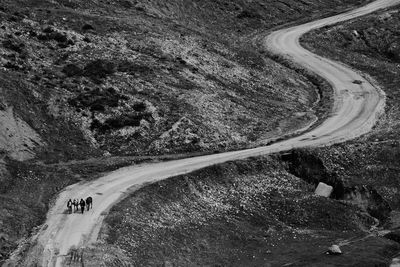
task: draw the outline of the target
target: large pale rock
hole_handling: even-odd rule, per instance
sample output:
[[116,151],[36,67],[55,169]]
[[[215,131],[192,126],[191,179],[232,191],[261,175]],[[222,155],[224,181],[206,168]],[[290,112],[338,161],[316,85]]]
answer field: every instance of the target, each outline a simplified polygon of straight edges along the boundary
[[391,267],[400,267],[400,258],[394,258],[391,263],[390,266]]
[[331,194],[333,190],[333,187],[321,182],[320,182],[317,187],[315,191],[315,194],[320,196],[329,197],[330,197]]
[[330,255],[341,255],[342,253],[339,246],[337,245],[331,245],[333,246],[329,247],[326,253]]

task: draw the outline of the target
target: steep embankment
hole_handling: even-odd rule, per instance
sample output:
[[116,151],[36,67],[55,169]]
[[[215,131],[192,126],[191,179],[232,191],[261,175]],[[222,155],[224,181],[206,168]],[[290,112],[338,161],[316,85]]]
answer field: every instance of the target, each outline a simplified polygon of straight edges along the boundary
[[[288,54],[296,61],[300,63],[306,58],[308,63],[307,68],[318,70],[320,74],[329,79],[335,91],[334,113],[321,125],[307,134],[265,147],[180,160],[154,164],[146,164],[142,166],[123,169],[95,181],[85,184],[84,190],[80,184],[72,186],[62,193],[49,214],[45,229],[39,233],[37,238],[38,244],[32,251],[34,259],[28,257],[28,262],[38,260],[37,252],[42,255],[44,265],[53,264],[60,265],[69,249],[73,246],[81,246],[89,243],[96,239],[104,211],[129,192],[129,187],[161,179],[195,170],[207,166],[225,161],[290,149],[296,147],[325,145],[350,139],[368,132],[373,125],[377,116],[381,110],[383,101],[380,94],[374,86],[358,74],[345,66],[311,54],[302,49],[298,44],[298,37],[308,30],[366,14],[380,8],[398,3],[398,1],[377,1],[369,5],[337,16],[320,20],[273,33],[267,39],[275,51],[283,51]],[[76,214],[71,215],[59,214],[67,199],[72,195],[82,197],[96,192],[97,208],[83,216]],[[73,225],[80,224],[80,231],[75,233]],[[343,84],[349,87],[345,94],[341,93]],[[358,79],[361,83],[352,83]],[[297,54],[300,50],[304,54]]]

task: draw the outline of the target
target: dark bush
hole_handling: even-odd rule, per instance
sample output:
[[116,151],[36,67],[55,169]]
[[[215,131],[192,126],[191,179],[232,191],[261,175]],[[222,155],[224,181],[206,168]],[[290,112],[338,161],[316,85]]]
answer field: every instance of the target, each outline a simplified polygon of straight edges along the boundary
[[23,66],[21,66],[15,63],[13,63],[9,61],[5,63],[4,66],[5,68],[13,70],[22,70],[23,68]]
[[50,33],[55,32],[55,29],[53,27],[49,26],[43,29],[43,33],[49,34]]
[[127,0],[123,0],[119,2],[120,6],[122,6],[124,8],[131,8],[133,7],[133,3],[130,1]]
[[397,62],[399,62],[400,60],[400,44],[398,43],[392,43],[388,48],[386,52],[386,56],[391,60]]
[[62,71],[69,77],[71,77],[77,75],[81,75],[82,73],[82,69],[78,66],[74,64],[67,64],[63,69]]
[[54,32],[50,34],[49,33],[49,38],[58,42],[63,43],[67,43],[69,40],[66,34],[64,33],[58,32]]
[[90,106],[90,110],[93,112],[97,111],[98,112],[103,112],[105,111],[105,107],[102,102],[103,101],[98,100],[96,101]]
[[138,74],[145,75],[153,72],[152,68],[151,68],[148,66],[135,63],[131,61],[125,60],[124,61],[120,61],[118,64],[117,70],[120,72],[123,72],[131,74]]
[[254,19],[260,19],[263,17],[255,10],[246,9],[244,10],[240,13],[237,16],[237,18],[241,19],[245,18]]
[[101,79],[105,78],[109,75],[111,75],[115,73],[117,68],[116,67],[114,63],[108,60],[102,59],[98,59],[88,63],[84,68],[83,73],[83,75],[92,78],[97,79],[95,78]]
[[135,103],[133,106],[133,109],[138,112],[142,112],[146,110],[146,104],[143,102],[137,102],[139,103]]
[[97,130],[101,133],[105,133],[112,130],[117,130],[121,128],[129,126],[133,126],[135,127],[140,126],[140,122],[143,118],[144,119],[151,122],[153,119],[151,113],[135,113],[131,114],[127,114],[119,116],[119,117],[107,119],[104,123],[99,122],[97,119],[93,120],[92,124],[91,125],[91,130]]
[[38,40],[45,41],[46,41],[50,40],[49,36],[46,34],[41,34],[37,35]]
[[95,30],[95,29],[92,25],[88,24],[84,24],[82,27],[82,30],[87,31],[91,30]]
[[176,59],[180,64],[185,65],[188,63],[183,59],[181,57],[177,57]]
[[64,48],[75,44],[73,40],[69,38],[67,34],[61,31],[60,31],[53,27],[50,26],[45,28],[41,31],[44,32],[36,37],[40,40],[45,41],[54,40],[58,42],[60,47]]
[[72,106],[79,110],[87,108],[93,112],[97,111],[98,112],[104,112],[106,107],[118,107],[120,100],[127,100],[127,97],[116,92],[114,88],[109,88],[105,90],[101,90],[97,88],[96,89],[80,94],[76,97],[69,100],[68,103]]
[[8,49],[12,50],[18,53],[22,53],[24,51],[25,45],[24,43],[9,39],[2,42],[3,47],[7,48]]
[[18,22],[22,20],[22,18],[21,18],[13,15],[9,17],[8,20],[10,22]]
[[106,120],[103,126],[106,125],[110,127],[112,129],[117,129],[128,126],[139,126],[142,119],[148,119],[148,117],[152,115],[148,113],[144,113],[146,114],[128,114],[121,116],[117,118],[113,118]]
[[84,42],[90,43],[91,41],[92,40],[88,37],[86,35],[83,39]]
[[102,127],[102,125],[100,121],[96,119],[94,119],[91,124],[90,128],[93,132],[93,130],[98,129]]

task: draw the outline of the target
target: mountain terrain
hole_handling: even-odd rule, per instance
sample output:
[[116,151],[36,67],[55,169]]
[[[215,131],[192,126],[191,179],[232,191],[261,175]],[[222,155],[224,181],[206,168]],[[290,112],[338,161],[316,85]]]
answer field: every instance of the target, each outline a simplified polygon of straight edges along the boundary
[[[87,255],[92,255],[91,262],[105,262],[112,267],[127,261],[146,265],[182,266],[186,265],[199,266],[218,265],[257,266],[387,266],[399,252],[398,237],[399,217],[399,137],[398,89],[399,69],[399,9],[395,7],[358,19],[310,32],[302,38],[302,44],[313,52],[343,62],[368,75],[378,83],[386,93],[386,104],[385,113],[370,133],[352,141],[323,148],[298,150],[277,157],[255,158],[244,161],[228,163],[156,183],[138,190],[111,211],[102,230],[101,243]],[[330,201],[313,195],[315,186],[321,181],[334,186],[334,193]],[[335,243],[341,246],[343,254],[337,258],[324,254],[328,246]]]
[[[1,107],[1,196],[3,204],[0,220],[1,229],[1,261],[5,259],[43,221],[52,197],[69,184],[98,177],[103,173],[122,166],[147,160],[160,160],[200,153],[218,152],[269,143],[326,116],[330,106],[329,88],[316,77],[285,64],[268,54],[254,41],[258,33],[336,13],[369,1],[167,1],[101,1],[1,1],[0,51]],[[370,135],[342,145],[256,160],[262,166],[254,166],[251,161],[232,163],[150,185],[136,192],[112,211],[103,230],[103,243],[91,252],[93,267],[98,260],[111,266],[120,266],[124,261],[152,265],[185,265],[190,262],[200,265],[237,263],[259,265],[268,261],[274,265],[290,263],[296,265],[321,264],[320,255],[331,242],[367,236],[376,219],[389,222],[389,214],[398,204],[397,160],[398,150],[396,92],[397,67],[396,62],[397,8],[361,19],[311,33],[302,40],[312,50],[347,63],[375,78],[387,94],[387,112]],[[386,264],[399,249],[397,243],[380,237],[369,237],[350,247],[352,252],[337,261],[356,265],[362,257],[366,264]],[[322,200],[312,195],[316,181],[339,184],[348,191],[337,196],[337,200]],[[308,167],[307,161],[322,163],[323,173],[311,178],[293,167],[297,164]],[[377,198],[366,203],[345,202],[351,192],[364,198],[367,191]],[[373,205],[383,205],[381,212]]]

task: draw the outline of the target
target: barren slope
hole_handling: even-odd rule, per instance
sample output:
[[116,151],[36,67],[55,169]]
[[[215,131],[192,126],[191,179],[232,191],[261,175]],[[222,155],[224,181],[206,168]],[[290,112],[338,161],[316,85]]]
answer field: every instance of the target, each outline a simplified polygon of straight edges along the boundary
[[[307,59],[307,68],[319,70],[319,74],[327,78],[335,90],[334,110],[330,117],[318,127],[307,134],[265,147],[180,160],[154,164],[148,164],[138,167],[125,168],[87,184],[70,186],[59,197],[49,214],[45,229],[39,234],[37,249],[43,253],[43,265],[60,265],[71,246],[81,246],[92,242],[96,239],[102,220],[102,214],[110,208],[112,204],[124,197],[132,186],[169,177],[175,175],[195,170],[212,164],[290,149],[294,147],[319,146],[345,141],[368,132],[373,125],[383,106],[383,99],[377,88],[354,71],[343,65],[314,55],[300,48],[298,40],[301,34],[308,30],[363,15],[381,8],[400,3],[394,1],[378,1],[366,6],[347,13],[273,33],[267,39],[270,49],[288,54],[296,61],[302,63],[303,58]],[[95,200],[96,208],[84,216],[59,214],[69,196],[83,197],[89,194],[96,194]],[[80,224],[79,232],[75,231],[74,225]],[[360,80],[362,84],[354,84],[353,80]],[[344,84],[348,88],[344,94],[342,90]],[[284,49],[287,44],[287,50]]]
[[[221,151],[255,145],[305,126],[314,121],[316,112],[310,109],[317,98],[316,90],[321,89],[319,83],[275,62],[249,44],[249,37],[257,30],[267,30],[279,25],[326,15],[367,1],[361,0],[268,1],[191,1],[114,1],[42,0],[36,1],[0,0],[0,110],[9,112],[2,113],[0,125],[9,125],[1,129],[2,145],[0,170],[2,211],[0,217],[0,235],[0,263],[14,249],[21,238],[28,235],[43,219],[51,198],[64,187],[84,179],[93,179],[100,172],[145,159],[144,154],[153,154]],[[134,158],[120,158],[121,155],[140,155]],[[34,157],[27,162],[14,161]]]

